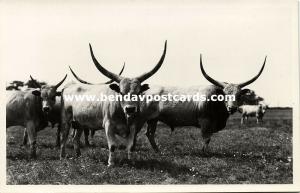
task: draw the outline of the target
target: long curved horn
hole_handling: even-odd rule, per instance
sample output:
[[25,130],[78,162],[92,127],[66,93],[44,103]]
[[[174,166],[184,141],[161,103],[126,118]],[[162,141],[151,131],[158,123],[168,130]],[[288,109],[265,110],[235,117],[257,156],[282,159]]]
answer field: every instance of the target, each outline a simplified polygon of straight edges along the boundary
[[89,44],[91,56],[96,67],[99,71],[107,77],[119,83],[120,82],[122,78],[120,76],[113,73],[107,70],[103,67],[100,64],[95,57],[93,53],[92,47],[91,44]]
[[30,77],[33,82],[37,88],[41,88],[40,82],[39,84],[30,74]]
[[[69,65],[69,68],[74,77],[80,82],[84,84],[93,85],[97,85],[110,84],[114,82],[114,80],[110,80],[104,83],[98,83],[96,84],[88,82],[78,77],[75,73],[71,68]],[[120,72],[119,71],[119,75],[121,75],[123,73],[125,65],[125,61],[123,65],[123,66]]]
[[53,87],[57,89],[63,82],[64,82],[67,77],[67,73],[64,78],[57,84]]
[[69,67],[69,68],[74,77],[80,82],[84,84],[92,85],[93,84],[86,81],[83,80],[77,76],[70,66]]
[[222,88],[223,88],[227,85],[226,84],[213,79],[213,78],[210,77],[205,71],[203,67],[202,60],[202,54],[200,54],[200,68],[203,75],[207,80],[213,84]]
[[[118,75],[120,76],[123,72],[124,71],[125,63],[125,61],[121,70]],[[104,83],[105,84],[110,84],[114,82],[114,80],[110,80]]]
[[162,55],[159,61],[154,68],[150,71],[136,78],[141,82],[142,82],[149,78],[150,77],[155,73],[158,71],[162,64],[164,60],[166,53],[167,45],[167,41],[166,39],[164,46],[164,50]]
[[241,88],[246,86],[250,84],[256,80],[261,74],[265,66],[266,61],[267,57],[266,55],[265,58],[265,59],[262,67],[258,74],[253,78],[243,83],[240,83],[239,85]]

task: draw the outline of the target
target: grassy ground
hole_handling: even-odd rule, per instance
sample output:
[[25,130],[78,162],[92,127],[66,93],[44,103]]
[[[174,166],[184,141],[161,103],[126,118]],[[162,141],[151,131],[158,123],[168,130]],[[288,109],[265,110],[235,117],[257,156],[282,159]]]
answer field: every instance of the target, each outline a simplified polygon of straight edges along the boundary
[[199,129],[190,127],[178,128],[170,136],[170,129],[160,124],[157,130],[156,139],[162,152],[161,154],[155,154],[143,133],[145,129],[139,134],[137,146],[133,161],[126,160],[126,151],[118,150],[117,165],[111,169],[107,167],[108,152],[104,132],[100,131],[96,132],[94,147],[84,147],[80,158],[74,159],[71,143],[69,143],[67,150],[68,158],[64,160],[59,160],[59,150],[55,148],[55,129],[48,128],[38,133],[38,160],[32,160],[28,159],[29,147],[21,147],[23,129],[17,127],[8,129],[7,134],[7,184],[178,184],[234,184],[247,183],[254,184],[293,183],[292,138],[292,119],[290,110],[269,110],[266,115],[264,123],[257,126],[254,118],[245,126],[240,126],[240,121],[238,113],[229,120],[225,129],[215,134],[212,138],[208,156],[201,153],[202,141]]

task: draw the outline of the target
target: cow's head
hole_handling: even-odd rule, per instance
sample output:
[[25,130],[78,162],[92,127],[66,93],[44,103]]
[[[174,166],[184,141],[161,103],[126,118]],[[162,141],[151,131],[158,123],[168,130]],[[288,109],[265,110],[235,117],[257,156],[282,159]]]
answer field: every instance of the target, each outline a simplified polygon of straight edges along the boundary
[[238,106],[240,106],[242,102],[241,97],[250,91],[249,89],[241,89],[244,87],[250,84],[256,80],[261,74],[264,68],[266,61],[266,56],[263,65],[261,69],[257,75],[251,79],[245,82],[238,84],[229,83],[223,82],[218,81],[210,77],[205,71],[203,67],[202,61],[202,57],[200,54],[200,68],[202,73],[207,80],[213,84],[217,86],[222,88],[226,96],[227,95],[233,95],[235,96],[235,100],[233,101],[225,101],[227,109],[227,111],[231,114],[232,114],[237,111]]
[[56,100],[56,96],[61,96],[61,92],[58,92],[57,89],[65,80],[67,76],[66,74],[65,76],[60,82],[55,85],[43,85],[43,86],[38,83],[35,79],[34,80],[30,74],[31,81],[32,80],[38,89],[39,87],[40,89],[40,94],[42,101],[42,110],[46,113],[47,113],[52,109],[55,104]]
[[268,105],[263,102],[260,102],[259,105],[260,108],[262,113],[264,114],[269,107],[268,106]]
[[[116,92],[124,96],[128,94],[133,95],[139,95],[143,93],[145,91],[149,89],[149,85],[147,84],[142,84],[142,81],[143,82],[149,78],[155,73],[158,71],[162,64],[164,60],[166,52],[167,45],[167,41],[165,41],[164,50],[162,55],[159,61],[156,65],[152,70],[134,78],[129,78],[120,76],[109,71],[102,67],[95,57],[93,53],[93,51],[91,45],[88,46],[90,46],[90,50],[93,61],[98,70],[107,77],[116,82],[117,83],[110,84],[109,87]],[[121,103],[122,108],[127,118],[132,116],[139,111],[139,101],[139,97],[137,97],[138,100],[134,100],[126,101],[122,100]]]

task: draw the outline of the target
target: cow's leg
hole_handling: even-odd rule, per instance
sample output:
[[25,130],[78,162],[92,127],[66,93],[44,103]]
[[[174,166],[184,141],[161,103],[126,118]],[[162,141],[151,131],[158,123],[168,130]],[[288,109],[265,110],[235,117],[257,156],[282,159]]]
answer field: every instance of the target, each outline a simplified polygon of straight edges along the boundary
[[244,121],[244,117],[242,115],[241,121],[241,125],[243,125]]
[[25,127],[24,129],[23,140],[22,145],[25,145],[23,146],[27,145],[28,137],[27,131]]
[[74,122],[72,125],[75,130],[76,130],[73,143],[75,153],[76,157],[79,157],[81,155],[80,148],[80,138],[83,131],[83,130],[78,123]]
[[60,139],[61,144],[60,151],[60,159],[64,158],[66,154],[65,152],[65,148],[69,133],[70,128],[71,126],[70,122],[66,120],[67,121],[63,121],[62,123],[62,127],[61,127],[62,129],[60,134],[61,136],[61,141]]
[[172,126],[170,126],[171,131],[170,136],[172,136],[174,131],[174,127]]
[[128,137],[127,140],[126,148],[127,152],[127,157],[130,161],[131,157],[131,153],[133,148],[134,142],[137,136],[137,128],[139,128],[142,128],[138,126],[138,127],[137,126],[137,125],[134,124],[130,126],[130,132]]
[[115,136],[113,132],[113,126],[108,120],[105,124],[105,131],[107,139],[109,151],[108,166],[113,166],[115,164],[114,161],[114,152],[116,148],[116,140]]
[[204,144],[202,150],[203,153],[207,153],[209,142],[210,144],[212,134],[210,133],[202,133],[202,137],[204,141]]
[[147,121],[147,130],[146,135],[153,149],[157,152],[159,152],[159,149],[157,145],[156,146],[155,137],[155,133],[157,125],[158,120],[151,120]]
[[26,125],[26,129],[28,134],[28,136],[30,147],[30,157],[32,158],[36,158],[36,140],[37,136],[36,131],[36,127],[33,121],[28,121]]
[[257,123],[258,125],[259,123],[259,117],[256,117]]
[[95,131],[95,129],[91,129],[91,137],[93,138],[95,134],[96,129]]
[[136,146],[137,136],[138,132],[136,132],[134,138],[132,148],[131,146],[131,151],[135,151]]
[[60,147],[60,138],[61,128],[61,124],[58,124],[57,128],[56,137],[56,147]]
[[95,129],[91,129],[91,136],[90,134],[91,138],[91,145],[94,145],[94,137],[96,129],[95,131]]
[[89,133],[90,129],[89,128],[85,128],[83,129],[84,133],[85,145],[88,146],[90,146],[89,139],[89,135],[90,131]]
[[214,124],[216,127],[217,123],[215,122],[213,122],[209,120],[199,120],[198,123],[199,121],[199,125],[202,129],[202,132],[201,132],[203,140],[204,140],[204,146],[203,144],[202,152],[206,154],[207,152],[208,146],[211,139],[212,133],[210,131],[214,128],[212,128]]

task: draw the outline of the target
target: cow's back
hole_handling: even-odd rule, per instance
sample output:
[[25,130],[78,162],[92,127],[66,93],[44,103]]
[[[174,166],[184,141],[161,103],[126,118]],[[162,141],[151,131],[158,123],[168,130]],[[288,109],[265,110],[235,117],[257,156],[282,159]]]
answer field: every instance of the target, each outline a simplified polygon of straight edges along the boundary
[[[85,85],[77,83],[73,83],[68,85],[64,88],[62,93],[63,101],[63,107],[65,112],[72,114],[73,121],[77,121],[83,126],[91,128],[99,129],[99,125],[100,126],[104,127],[103,120],[114,116],[119,112],[122,111],[120,107],[118,102],[111,101],[105,100],[107,101],[101,101],[96,99],[100,99],[101,94],[104,95],[112,95],[116,93],[110,89],[107,85]],[[91,97],[90,98],[89,102],[86,97],[82,100],[76,100],[75,94],[78,99],[83,96]]]
[[[192,101],[159,101],[157,106],[158,110],[158,115],[157,119],[169,125],[174,127],[179,126],[199,126],[199,119],[218,120],[218,128],[224,128],[228,117],[228,114],[224,102],[220,101],[213,102],[213,101]],[[171,87],[153,87],[145,94],[151,94],[166,95],[170,94],[174,96],[175,95],[197,95],[198,92],[201,98],[201,95],[206,96],[206,98],[210,98],[211,95],[216,94],[220,94],[224,95],[223,91],[217,87],[213,86],[196,86],[187,88]]]
[[238,108],[241,109],[242,115],[245,116],[256,116],[259,110],[258,106],[256,105],[243,105]]

